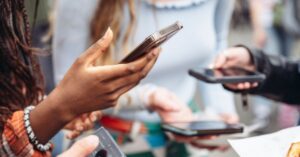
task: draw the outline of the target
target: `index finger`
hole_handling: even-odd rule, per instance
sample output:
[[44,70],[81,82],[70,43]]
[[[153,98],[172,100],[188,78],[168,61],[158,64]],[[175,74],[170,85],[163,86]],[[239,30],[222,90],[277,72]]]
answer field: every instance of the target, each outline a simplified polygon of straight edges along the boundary
[[219,54],[217,57],[216,57],[212,66],[212,68],[219,69],[217,68],[222,68],[224,64],[225,64],[227,59],[224,53]]
[[95,70],[100,72],[99,73],[99,74],[102,80],[108,80],[126,76],[133,73],[141,71],[147,64],[158,57],[159,50],[161,50],[158,48],[154,48],[150,53],[145,56],[144,56],[137,60],[127,64],[119,64],[115,65],[105,66],[94,67]]

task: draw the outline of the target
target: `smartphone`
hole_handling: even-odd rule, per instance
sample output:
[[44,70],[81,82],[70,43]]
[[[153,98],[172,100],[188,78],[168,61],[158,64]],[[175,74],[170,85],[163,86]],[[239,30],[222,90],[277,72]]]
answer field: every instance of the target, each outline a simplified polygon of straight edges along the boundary
[[154,48],[158,47],[164,43],[173,36],[180,30],[183,28],[183,25],[179,22],[178,21],[173,24],[167,27],[156,32],[149,36],[140,44],[131,52],[119,62],[122,63],[128,63],[134,61],[147,53],[148,53]]
[[121,150],[118,146],[115,141],[110,134],[105,128],[101,126],[95,133],[96,136],[98,136],[100,142],[96,149],[88,156],[90,157],[126,157],[126,156]]
[[218,135],[227,134],[242,133],[243,131],[243,125],[241,124],[228,124],[224,122],[218,121],[196,121],[192,122],[166,123],[162,124],[162,129],[165,131],[173,133],[178,135],[185,136],[203,136]]
[[200,80],[209,83],[220,83],[224,84],[229,83],[236,83],[251,82],[249,83],[256,82],[262,82],[266,78],[265,74],[259,73],[260,72],[251,71],[238,67],[234,67],[230,68],[210,69],[204,68],[200,68],[190,69],[188,74]]

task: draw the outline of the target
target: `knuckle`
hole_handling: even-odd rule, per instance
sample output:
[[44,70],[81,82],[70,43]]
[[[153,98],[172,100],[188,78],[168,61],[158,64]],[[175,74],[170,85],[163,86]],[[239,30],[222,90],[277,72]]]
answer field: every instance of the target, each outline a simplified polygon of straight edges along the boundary
[[140,73],[140,77],[138,77],[142,79],[145,78],[147,75],[147,73],[143,71],[143,72]]
[[126,72],[130,73],[128,74],[133,73],[137,71],[137,67],[134,65],[128,65],[126,68]]
[[113,85],[107,85],[105,89],[107,92],[110,92],[114,90],[114,89]]
[[76,65],[80,65],[84,63],[85,59],[81,56],[77,58],[74,63]]

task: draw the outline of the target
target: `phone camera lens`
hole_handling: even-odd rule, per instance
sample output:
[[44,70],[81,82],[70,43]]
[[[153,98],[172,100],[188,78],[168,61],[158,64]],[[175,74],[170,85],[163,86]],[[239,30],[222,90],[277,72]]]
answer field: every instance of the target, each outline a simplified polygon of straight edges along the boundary
[[107,151],[103,149],[102,149],[96,153],[96,157],[107,157]]

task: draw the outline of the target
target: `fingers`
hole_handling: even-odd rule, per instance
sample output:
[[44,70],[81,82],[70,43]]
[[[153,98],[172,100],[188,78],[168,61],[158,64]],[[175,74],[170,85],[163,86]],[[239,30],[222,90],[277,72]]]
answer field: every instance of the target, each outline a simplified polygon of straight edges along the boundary
[[101,119],[102,115],[102,112],[100,111],[96,111],[92,112],[89,116],[89,117],[91,120],[91,121],[95,122],[100,119]]
[[86,61],[86,63],[89,63],[100,57],[101,54],[104,53],[111,43],[113,38],[113,33],[111,29],[109,28],[108,28],[103,37],[100,39],[90,47],[87,49],[85,53],[83,53],[83,57]]
[[227,145],[210,145],[204,144],[197,142],[191,142],[190,144],[195,147],[201,149],[207,149],[211,151],[215,150],[224,151],[228,150],[229,148],[229,146]]
[[144,69],[145,66],[150,63],[154,63],[152,61],[157,59],[159,53],[159,49],[157,47],[155,50],[143,57],[133,62],[126,64],[120,64],[116,65],[99,67],[99,68],[95,71],[100,70],[99,74],[101,74],[102,75],[98,76],[102,78],[102,80],[109,80],[114,79],[128,75],[134,73],[139,72]]
[[71,140],[76,138],[81,135],[81,132],[75,130],[73,131],[72,131],[68,133],[67,132],[66,138]]
[[99,140],[97,136],[93,135],[92,135],[78,141],[68,150],[60,155],[58,156],[61,157],[71,157],[69,156],[78,157],[84,157],[89,155],[95,150],[99,143]]
[[175,100],[168,97],[165,95],[158,95],[161,93],[157,93],[156,101],[152,102],[154,103],[153,106],[156,109],[160,110],[164,112],[175,112],[180,110],[181,109],[181,105],[180,102],[176,101],[173,101]]
[[110,88],[107,92],[107,93],[111,93],[125,86],[132,84],[137,84],[143,76],[139,73],[136,73],[120,78],[117,79],[112,81],[106,81],[103,83],[109,84],[115,87]]
[[249,82],[243,82],[245,83],[231,84],[225,84],[226,87],[233,90],[247,90],[257,87],[259,85],[258,82],[251,83]]
[[225,122],[231,124],[237,124],[239,121],[239,117],[235,114],[221,113],[223,114],[220,114],[221,119]]
[[217,69],[222,68],[225,64],[227,60],[227,59],[224,53],[222,53],[218,55],[214,61],[213,65],[211,65],[211,67]]
[[144,68],[142,72],[143,76],[145,77],[149,72],[152,68],[156,62],[158,58],[159,54],[161,50],[160,48],[155,48],[157,49],[152,50],[153,56],[152,54],[153,59],[151,58],[147,59],[151,61],[149,62],[148,63]]

